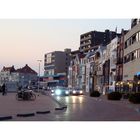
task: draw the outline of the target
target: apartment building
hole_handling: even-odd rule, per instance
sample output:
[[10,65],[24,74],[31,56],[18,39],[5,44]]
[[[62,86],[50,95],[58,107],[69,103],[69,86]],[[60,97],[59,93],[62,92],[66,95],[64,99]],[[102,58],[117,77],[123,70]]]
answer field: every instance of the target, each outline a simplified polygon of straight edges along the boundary
[[131,24],[131,28],[129,32],[124,36],[124,40],[125,44],[124,49],[124,58],[123,75],[123,80],[126,81],[131,81],[135,79],[133,78],[137,75],[139,75],[140,71],[140,20],[138,19],[132,19]]
[[105,30],[105,32],[96,31],[92,31],[85,33],[80,36],[80,45],[79,49],[81,53],[82,52],[86,53],[90,51],[94,51],[98,49],[97,47],[98,45],[102,45],[104,46],[108,44],[112,39],[116,37],[117,33],[113,31],[107,30]]
[[58,80],[63,79],[63,82],[65,82],[64,85],[67,85],[68,83],[67,74],[68,76],[68,68],[70,64],[71,56],[70,57],[71,49],[66,49],[63,51],[56,51],[45,54],[44,59],[44,77],[46,78],[43,78],[47,80],[45,81],[52,81],[57,79]]

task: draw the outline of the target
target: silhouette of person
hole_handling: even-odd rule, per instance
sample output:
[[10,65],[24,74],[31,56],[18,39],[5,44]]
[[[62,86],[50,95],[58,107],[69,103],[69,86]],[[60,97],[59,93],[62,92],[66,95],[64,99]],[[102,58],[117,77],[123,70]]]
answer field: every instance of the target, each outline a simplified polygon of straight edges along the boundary
[[6,93],[6,87],[5,82],[2,86],[2,95],[4,96]]

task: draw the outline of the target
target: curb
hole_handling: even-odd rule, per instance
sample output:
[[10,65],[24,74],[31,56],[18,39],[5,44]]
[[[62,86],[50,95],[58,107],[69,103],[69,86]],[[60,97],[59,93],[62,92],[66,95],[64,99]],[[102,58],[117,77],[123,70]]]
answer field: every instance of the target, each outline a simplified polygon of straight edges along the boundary
[[27,113],[23,114],[17,114],[17,117],[28,117],[35,116],[35,113]]
[[0,117],[0,121],[8,120],[12,119],[12,116],[7,116],[3,117]]
[[64,106],[63,109],[67,109],[67,106]]
[[36,114],[46,114],[51,113],[51,111],[37,111]]
[[58,107],[60,108],[55,108],[55,110],[63,110],[65,108],[63,107]]

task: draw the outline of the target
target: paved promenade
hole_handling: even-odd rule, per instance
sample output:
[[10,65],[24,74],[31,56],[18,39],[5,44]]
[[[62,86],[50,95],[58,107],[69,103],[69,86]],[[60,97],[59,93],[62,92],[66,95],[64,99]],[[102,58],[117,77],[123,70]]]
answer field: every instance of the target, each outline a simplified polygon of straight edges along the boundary
[[42,111],[53,110],[56,108],[54,107],[59,107],[59,104],[58,104],[49,97],[45,95],[39,94],[39,97],[37,93],[36,96],[37,94],[36,99],[35,101],[17,101],[16,98],[16,93],[8,93],[7,95],[3,96],[0,94],[0,116],[6,116],[10,115],[11,116],[15,116],[16,119],[16,115],[20,113],[30,113],[38,111]]
[[[91,97],[83,95],[84,96],[77,96],[55,97],[40,94],[36,99],[35,101],[17,101],[16,98],[16,94],[14,93],[10,93],[5,96],[0,95],[0,117],[7,116],[12,116],[12,119],[9,121],[137,121],[135,120],[140,121],[140,104],[133,104],[128,101],[129,100],[113,101],[107,100],[106,96],[102,96],[98,98]],[[34,116],[26,117],[17,117],[17,114],[25,114],[27,113],[32,113],[36,114]],[[39,114],[35,113],[38,111],[50,111],[50,113],[46,114]],[[60,110],[56,110],[56,108],[60,108],[61,106],[65,106],[66,104],[67,108]]]

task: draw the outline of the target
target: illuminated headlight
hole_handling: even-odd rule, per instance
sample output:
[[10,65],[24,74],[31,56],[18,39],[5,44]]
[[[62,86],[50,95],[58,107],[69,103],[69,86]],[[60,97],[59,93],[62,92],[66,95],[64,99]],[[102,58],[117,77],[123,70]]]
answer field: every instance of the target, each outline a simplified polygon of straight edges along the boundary
[[81,94],[84,92],[81,90],[80,93]]
[[73,92],[75,95],[76,91],[76,90],[74,90]]
[[61,95],[61,90],[57,89],[56,91],[55,89],[55,94],[57,95]]
[[51,90],[51,92],[54,92],[54,90]]
[[65,91],[66,94],[69,94],[69,91]]

